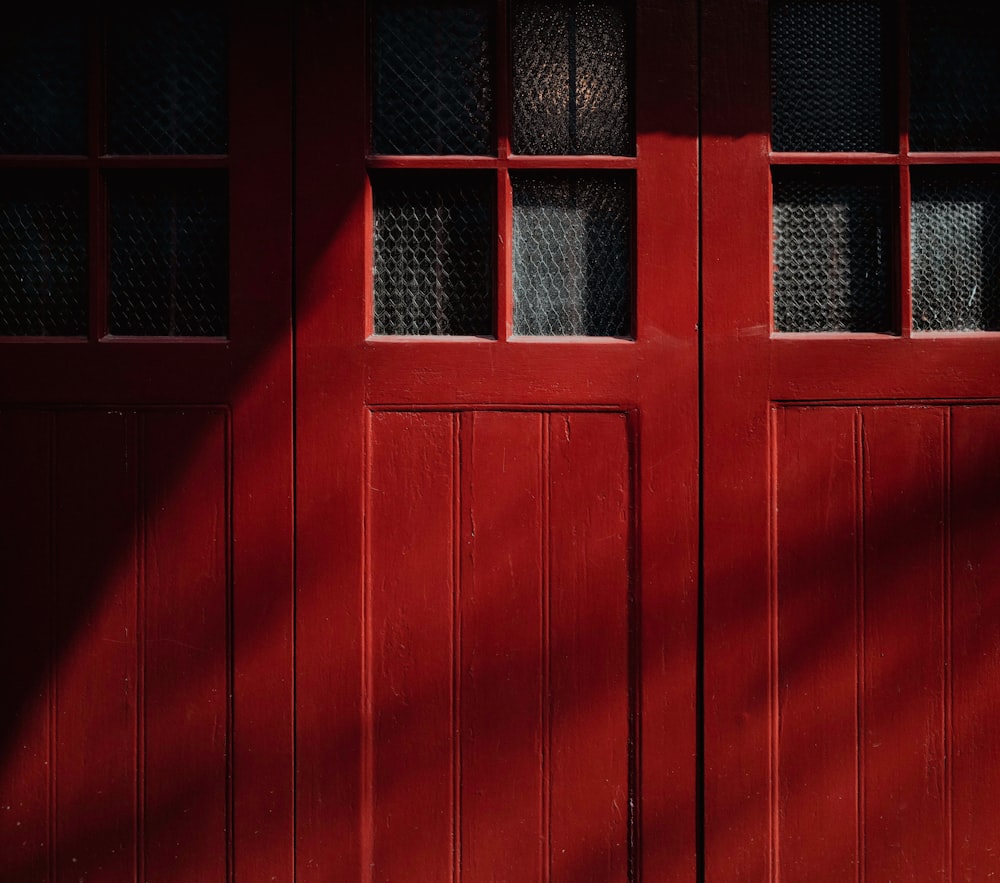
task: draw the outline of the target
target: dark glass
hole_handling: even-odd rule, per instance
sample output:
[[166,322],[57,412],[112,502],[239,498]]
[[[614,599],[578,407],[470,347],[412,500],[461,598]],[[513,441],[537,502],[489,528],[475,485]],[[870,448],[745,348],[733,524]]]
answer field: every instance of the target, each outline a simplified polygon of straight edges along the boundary
[[618,2],[586,2],[574,0],[518,0],[512,4],[513,124],[512,150],[519,154],[580,155],[633,155],[634,144],[630,58],[631,28],[625,4]]
[[74,10],[54,9],[38,5],[25,9],[6,9],[0,34],[0,154],[82,154],[86,152],[86,123],[87,91],[85,39],[86,29],[82,14]]
[[914,0],[910,15],[911,52],[910,148],[915,151],[1000,150],[1000,9],[990,0]]
[[984,169],[916,169],[912,170],[911,273],[914,329],[920,331],[949,330],[1000,330],[1000,171]]
[[117,154],[224,154],[227,149],[227,81],[228,53],[223,10],[210,4],[148,8],[138,3],[119,7],[109,21],[108,60],[109,150]]
[[890,185],[882,170],[840,173],[827,169],[782,169],[773,172],[774,321],[776,330],[786,332],[885,332],[891,330],[890,215]]
[[512,173],[513,199],[513,257],[514,331],[521,335],[576,335],[626,337],[631,331],[631,300],[632,180],[627,174],[593,172]]
[[453,172],[443,176],[402,172],[373,177],[374,237],[374,329],[376,334],[413,335],[490,335],[494,333],[494,252],[495,180],[492,175],[473,172]]
[[772,148],[779,151],[831,152],[842,151],[895,151],[895,127],[889,124],[890,87],[887,83],[883,4],[877,0],[778,0],[772,4],[771,39]]
[[373,27],[373,152],[380,154],[485,154],[494,153],[492,119],[493,95],[492,70],[494,47],[491,9],[483,2],[432,2],[414,3],[384,0],[375,4]]
[[112,334],[166,336],[225,336],[227,329],[228,299],[228,201],[225,175],[213,171],[187,170],[180,172],[135,173],[123,172],[112,176],[109,182],[110,224],[110,265],[111,269],[109,327]]
[[81,176],[19,170],[0,174],[0,335],[86,336],[88,327],[88,295],[86,185]]

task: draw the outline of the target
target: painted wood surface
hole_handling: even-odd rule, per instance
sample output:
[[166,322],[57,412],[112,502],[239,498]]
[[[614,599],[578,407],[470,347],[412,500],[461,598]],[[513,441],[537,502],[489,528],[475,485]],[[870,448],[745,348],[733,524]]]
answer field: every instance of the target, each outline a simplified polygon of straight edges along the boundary
[[2,542],[5,583],[18,589],[3,593],[4,646],[12,661],[3,667],[4,707],[20,725],[5,738],[1,821],[4,870],[11,880],[100,879],[110,881],[223,879],[231,851],[230,766],[232,753],[229,531],[227,417],[222,411],[75,411],[3,411],[0,417],[5,456],[4,521],[15,529]]
[[634,827],[634,692],[632,688],[632,474],[628,422],[623,414],[494,412],[376,412],[371,415],[367,627],[369,813],[372,880],[422,879],[617,880],[628,880],[630,830]]

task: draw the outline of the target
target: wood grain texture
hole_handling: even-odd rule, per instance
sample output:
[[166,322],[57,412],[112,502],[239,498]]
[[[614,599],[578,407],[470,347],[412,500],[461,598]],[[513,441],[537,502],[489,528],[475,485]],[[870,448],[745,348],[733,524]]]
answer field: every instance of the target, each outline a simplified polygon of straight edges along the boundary
[[371,779],[371,879],[377,881],[409,879],[452,880],[456,810],[455,718],[457,714],[454,670],[456,645],[455,599],[457,424],[451,413],[376,413],[371,416],[368,559],[370,563],[367,637],[369,724]]
[[776,428],[777,674],[776,762],[780,876],[783,881],[813,881],[820,866],[831,880],[858,880],[860,843],[859,740],[862,667],[859,659],[862,591],[858,543],[862,528],[858,518],[861,502],[860,469],[857,455],[859,415],[855,409],[784,408],[778,411]]

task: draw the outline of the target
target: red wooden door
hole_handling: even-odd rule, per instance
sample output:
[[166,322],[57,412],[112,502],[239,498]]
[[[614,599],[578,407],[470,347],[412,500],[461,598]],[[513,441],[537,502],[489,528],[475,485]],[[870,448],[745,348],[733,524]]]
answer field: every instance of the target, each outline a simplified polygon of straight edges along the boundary
[[200,881],[289,879],[292,857],[292,740],[291,101],[290,25],[284,12],[242,9],[232,16],[211,5],[159,7],[136,3],[101,15],[53,9],[7,11],[0,59],[0,608],[0,878],[11,881]]
[[298,870],[301,880],[569,880],[693,879],[695,871],[695,701],[697,505],[697,181],[694,3],[383,3],[311,4],[300,21],[297,136]]
[[984,880],[1000,871],[997,804],[998,494],[998,210],[996,167],[1000,157],[1000,116],[989,92],[1000,80],[996,51],[985,35],[995,30],[996,13],[979,4],[754,2],[737,4],[715,0],[703,4],[703,90],[705,851],[707,880]]

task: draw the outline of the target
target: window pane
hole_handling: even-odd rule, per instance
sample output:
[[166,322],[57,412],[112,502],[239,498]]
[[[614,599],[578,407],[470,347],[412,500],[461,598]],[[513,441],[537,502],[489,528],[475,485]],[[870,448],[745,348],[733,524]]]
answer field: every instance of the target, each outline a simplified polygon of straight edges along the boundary
[[911,116],[910,129],[911,149],[920,151],[951,150],[1000,150],[1000,48],[998,44],[1000,12],[995,3],[963,0],[915,0],[910,15],[911,43]]
[[187,170],[182,173],[120,173],[109,180],[111,289],[109,326],[112,334],[171,336],[224,336],[227,324],[228,256],[227,189],[224,174]]
[[631,331],[631,245],[632,239],[631,178],[621,174],[568,172],[512,174],[514,210],[513,247],[514,329],[520,335],[576,335],[626,337]]
[[889,256],[890,252],[889,209],[891,188],[880,170],[840,174],[824,169],[775,169],[773,184],[774,287],[774,329],[787,332],[831,331],[889,332],[891,324]]
[[82,17],[77,11],[36,8],[29,10],[5,10],[3,26],[0,30],[0,154],[83,154],[86,150],[86,69],[84,39],[86,31]]
[[373,123],[373,151],[380,154],[488,154],[494,152],[492,132],[492,61],[493,57],[492,14],[486,3],[428,2],[415,4],[384,0],[376,5],[374,16]]
[[884,41],[882,3],[877,0],[778,0],[772,4],[771,35],[772,147],[780,151],[874,151],[893,150],[894,128],[888,124],[886,75],[883,59]]
[[110,22],[108,60],[110,151],[119,154],[221,154],[227,150],[227,50],[223,12],[208,5],[146,9],[139,3],[117,10]]
[[87,334],[88,318],[87,237],[85,183],[81,178],[44,172],[7,171],[0,178],[0,335],[82,336]]
[[491,335],[494,331],[494,248],[495,178],[489,174],[458,172],[443,177],[406,172],[376,177],[372,180],[374,209],[374,329],[376,334],[437,335]]
[[631,78],[629,62],[630,29],[624,3],[575,0],[519,0],[512,5],[512,46],[514,103],[513,150],[520,154],[584,154],[631,155],[634,151]]
[[1000,330],[1000,173],[993,170],[970,170],[914,169],[912,175],[911,251],[914,329],[919,330]]

